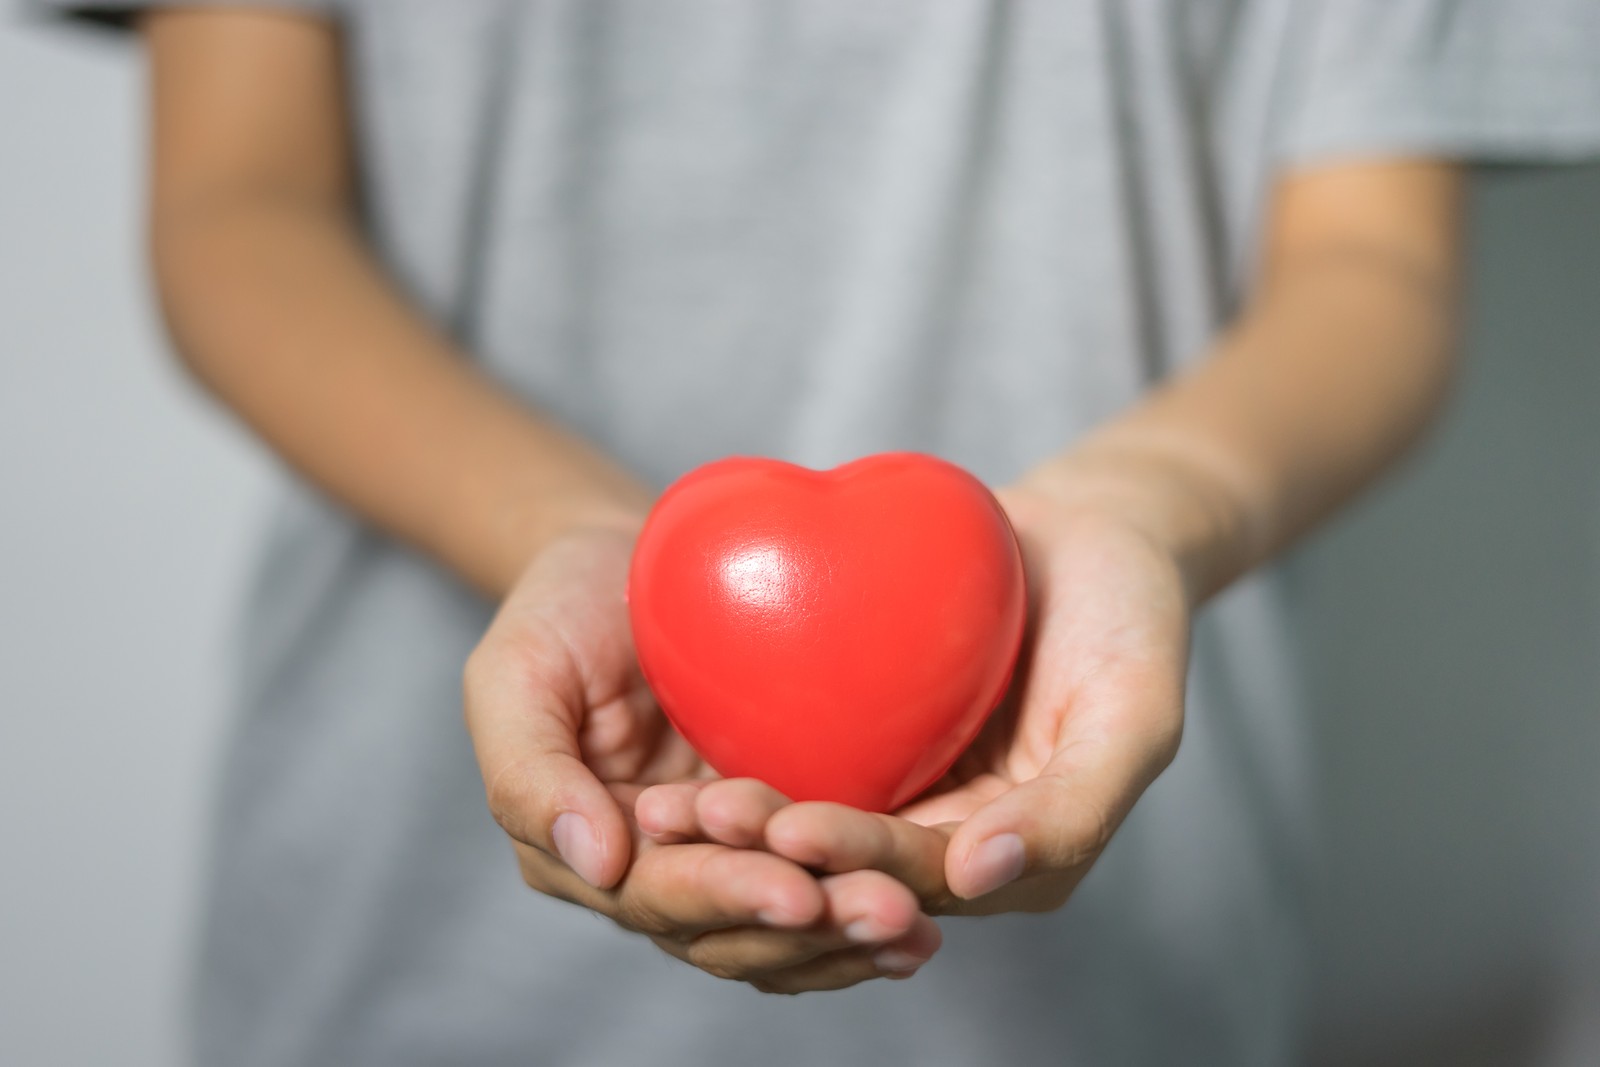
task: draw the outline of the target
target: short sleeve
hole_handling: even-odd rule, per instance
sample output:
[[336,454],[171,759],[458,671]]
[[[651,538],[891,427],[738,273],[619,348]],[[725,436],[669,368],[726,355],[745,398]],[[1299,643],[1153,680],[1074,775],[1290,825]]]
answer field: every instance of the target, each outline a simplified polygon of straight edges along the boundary
[[1289,92],[1278,113],[1276,154],[1280,162],[1301,163],[1329,157],[1416,154],[1489,162],[1572,160],[1600,155],[1600,0],[1307,0],[1298,38],[1298,59],[1284,81]]
[[163,7],[229,7],[274,8],[333,17],[341,0],[22,0],[22,12],[36,16],[67,18],[112,27],[126,27],[133,16],[140,12]]

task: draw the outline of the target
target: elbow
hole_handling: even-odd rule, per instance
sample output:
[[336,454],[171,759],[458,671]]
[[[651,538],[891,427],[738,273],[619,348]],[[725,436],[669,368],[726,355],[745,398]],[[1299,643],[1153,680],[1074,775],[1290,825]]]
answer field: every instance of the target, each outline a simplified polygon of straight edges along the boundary
[[194,343],[187,327],[208,296],[207,268],[216,255],[203,234],[158,213],[152,213],[146,235],[146,254],[157,309],[169,340],[169,349],[179,367],[196,383],[209,389],[206,371],[207,363],[198,344]]
[[316,229],[341,225],[337,213],[273,191],[244,188],[182,198],[157,198],[150,210],[147,232],[147,253],[158,307],[178,363],[196,382],[212,393],[222,393],[264,343],[270,343],[283,330],[285,301],[314,269]]

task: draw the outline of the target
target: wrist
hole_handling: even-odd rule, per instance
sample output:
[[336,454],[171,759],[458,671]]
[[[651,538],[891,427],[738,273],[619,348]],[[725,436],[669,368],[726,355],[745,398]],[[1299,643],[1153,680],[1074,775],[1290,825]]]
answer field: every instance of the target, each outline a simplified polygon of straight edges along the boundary
[[1254,563],[1262,536],[1243,495],[1227,481],[1182,455],[1155,448],[1137,448],[1119,444],[1090,444],[1036,467],[1009,491],[1025,514],[1059,523],[1108,523],[1140,539],[1173,562],[1191,605],[1198,606]]
[[588,480],[568,485],[539,484],[493,504],[486,497],[473,522],[455,520],[438,526],[439,555],[473,585],[493,599],[502,600],[531,564],[550,547],[588,534],[604,534],[632,541],[641,526],[649,506],[649,494],[635,483],[619,480],[617,485]]
[[566,495],[542,495],[518,523],[514,532],[508,533],[504,568],[494,591],[502,596],[535,560],[561,545],[577,540],[603,538],[632,543],[643,523],[649,507],[649,496],[641,489],[637,492],[582,491]]

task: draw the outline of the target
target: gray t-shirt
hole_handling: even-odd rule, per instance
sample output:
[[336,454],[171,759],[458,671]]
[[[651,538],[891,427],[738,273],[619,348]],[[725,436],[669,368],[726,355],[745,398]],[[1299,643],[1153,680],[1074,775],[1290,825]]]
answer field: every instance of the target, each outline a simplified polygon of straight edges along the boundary
[[[1162,375],[1197,357],[1238,307],[1274,171],[1349,156],[1568,157],[1600,148],[1600,4],[1595,0],[1017,0],[348,0],[313,6],[344,22],[371,237],[399,283],[498,378],[658,483],[727,453],[773,454],[817,466],[888,448],[934,451],[999,484],[1124,408]],[[693,971],[587,913],[527,891],[486,808],[459,712],[460,670],[491,609],[442,571],[303,489],[284,501],[250,608],[241,707],[220,787],[197,1006],[198,1058],[217,1065],[652,1064],[1276,1064],[1294,1059],[1304,986],[1309,794],[1285,589],[1270,573],[1239,583],[1197,625],[1186,737],[1176,764],[1150,791],[1072,902],[1057,915],[945,921],[946,949],[914,980],[796,998],[774,998]]]

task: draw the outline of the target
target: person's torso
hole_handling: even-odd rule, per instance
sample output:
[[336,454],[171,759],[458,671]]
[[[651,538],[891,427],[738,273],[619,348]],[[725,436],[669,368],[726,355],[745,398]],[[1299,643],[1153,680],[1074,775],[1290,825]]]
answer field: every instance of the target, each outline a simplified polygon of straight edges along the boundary
[[[1280,3],[743,0],[349,0],[342,7],[372,239],[397,280],[499,380],[661,485],[698,462],[742,452],[824,466],[887,448],[932,451],[1001,483],[1129,404],[1160,375],[1197,354],[1233,308],[1265,177],[1270,100],[1289,24]],[[1185,748],[1067,908],[1055,916],[948,922],[944,952],[914,980],[792,1000],[770,998],[696,973],[593,917],[526,891],[487,811],[459,714],[459,671],[489,609],[437,569],[298,489],[277,528],[246,637],[247,703],[225,774],[199,1009],[201,1056],[232,1063],[872,1064],[1277,1062],[1292,1044],[1298,954],[1299,741],[1271,579],[1246,582],[1200,626]]]

